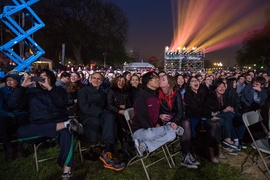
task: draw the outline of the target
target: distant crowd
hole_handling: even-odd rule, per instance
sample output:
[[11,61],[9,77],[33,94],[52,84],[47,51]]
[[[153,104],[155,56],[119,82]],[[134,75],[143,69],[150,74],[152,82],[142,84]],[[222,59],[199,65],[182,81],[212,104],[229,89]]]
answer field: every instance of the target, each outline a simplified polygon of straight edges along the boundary
[[[68,179],[72,177],[71,170],[74,166],[72,144],[74,135],[82,135],[84,143],[89,143],[101,141],[104,143],[104,148],[99,158],[104,163],[104,167],[112,170],[119,171],[125,168],[126,163],[116,158],[119,153],[118,142],[120,142],[122,151],[128,160],[135,156],[134,149],[138,157],[143,157],[146,151],[150,153],[179,136],[182,150],[182,157],[181,166],[197,169],[200,163],[190,152],[191,140],[199,137],[202,130],[206,131],[205,143],[209,151],[209,160],[214,163],[220,163],[219,159],[229,159],[224,153],[236,156],[241,149],[247,148],[244,138],[246,130],[242,117],[244,113],[260,109],[267,112],[264,118],[268,127],[268,115],[270,86],[269,81],[270,74],[263,71],[217,71],[210,74],[206,72],[178,71],[171,72],[150,70],[144,70],[137,72],[114,70],[99,71],[87,70],[87,68],[72,68],[65,71],[58,72],[47,69],[38,69],[27,73],[9,72],[2,80],[0,91],[0,131],[5,150],[5,157],[8,162],[12,162],[15,158],[15,151],[20,159],[25,157],[23,145],[29,138],[42,137],[58,138],[60,149],[58,163],[63,169],[62,179]],[[130,129],[124,115],[126,110],[133,107],[134,115]],[[14,149],[10,135],[16,133],[19,140],[18,147]]]

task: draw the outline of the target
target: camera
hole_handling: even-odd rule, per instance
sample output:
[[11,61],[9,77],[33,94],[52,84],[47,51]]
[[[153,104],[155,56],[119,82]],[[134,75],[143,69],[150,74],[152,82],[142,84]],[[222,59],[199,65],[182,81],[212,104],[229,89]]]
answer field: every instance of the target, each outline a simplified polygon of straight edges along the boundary
[[32,78],[31,76],[31,81],[40,82],[42,82],[42,78],[39,76],[33,76]]

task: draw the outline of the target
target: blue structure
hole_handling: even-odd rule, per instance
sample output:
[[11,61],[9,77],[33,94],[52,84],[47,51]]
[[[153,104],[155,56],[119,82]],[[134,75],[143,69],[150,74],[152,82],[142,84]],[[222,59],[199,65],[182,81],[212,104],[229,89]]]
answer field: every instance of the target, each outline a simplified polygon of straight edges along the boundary
[[[30,7],[33,4],[39,1],[40,0],[11,0],[14,2],[15,6],[5,6],[1,15],[0,13],[0,19],[6,26],[8,28],[15,34],[15,37],[8,42],[0,46],[0,51],[6,55],[8,57],[14,62],[18,65],[13,69],[18,71],[19,72],[25,69],[31,69],[31,64],[36,61],[45,53],[43,49],[31,38],[31,35],[37,31],[41,28],[45,26],[45,25],[41,20]],[[25,45],[29,47],[32,50],[33,54],[25,60],[17,54],[12,50],[12,47],[22,41],[24,41]],[[32,26],[30,29],[26,30],[22,29],[18,23],[19,22],[16,22],[12,16],[19,12],[23,12],[25,16],[25,18],[27,18],[32,22]]]

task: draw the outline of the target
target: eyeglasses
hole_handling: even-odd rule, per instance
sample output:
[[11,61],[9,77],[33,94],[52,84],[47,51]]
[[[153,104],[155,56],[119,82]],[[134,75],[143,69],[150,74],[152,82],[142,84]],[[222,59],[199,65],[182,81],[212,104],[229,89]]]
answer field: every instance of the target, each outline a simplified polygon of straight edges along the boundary
[[150,79],[161,79],[157,76],[154,76]]

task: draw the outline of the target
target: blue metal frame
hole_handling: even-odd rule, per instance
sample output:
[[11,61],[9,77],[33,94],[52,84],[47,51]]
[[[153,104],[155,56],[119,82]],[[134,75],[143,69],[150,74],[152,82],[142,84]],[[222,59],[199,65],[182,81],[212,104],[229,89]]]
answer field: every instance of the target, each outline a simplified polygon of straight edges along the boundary
[[[30,7],[33,4],[39,1],[40,0],[12,0],[16,6],[5,6],[1,15],[0,13],[0,19],[15,35],[15,37],[8,42],[0,46],[0,51],[1,51],[14,62],[18,65],[13,69],[18,71],[19,72],[25,69],[31,70],[31,64],[39,59],[45,52],[31,37],[31,35],[46,25],[42,22],[42,21]],[[25,60],[17,54],[12,50],[12,47],[22,41],[24,41],[25,45],[30,46],[28,47],[32,50],[33,54]],[[13,19],[12,15],[22,11],[25,15],[25,17],[29,19],[32,23],[33,25],[31,28],[27,30],[23,30],[17,22]]]

